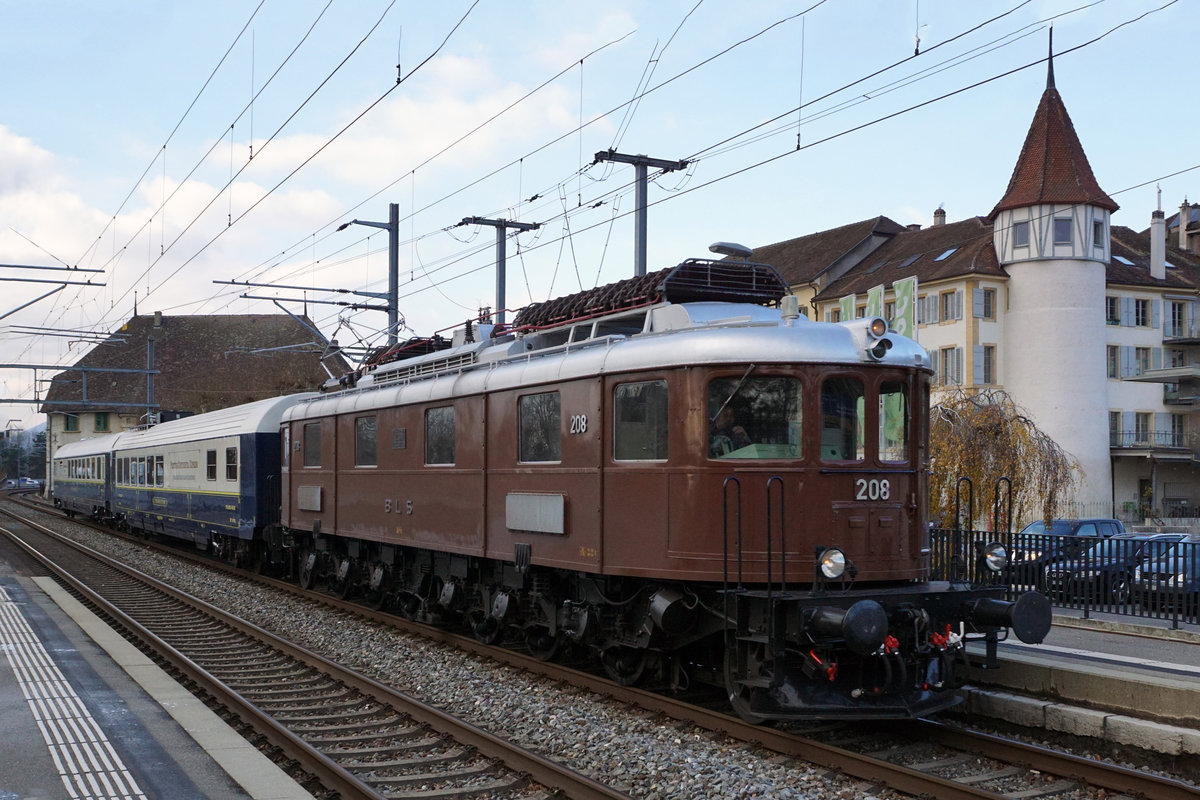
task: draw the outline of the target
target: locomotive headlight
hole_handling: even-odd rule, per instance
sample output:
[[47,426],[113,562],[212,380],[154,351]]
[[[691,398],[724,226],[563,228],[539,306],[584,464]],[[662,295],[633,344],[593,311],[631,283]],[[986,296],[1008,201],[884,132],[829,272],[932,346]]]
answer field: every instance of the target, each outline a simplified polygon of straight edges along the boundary
[[844,573],[846,569],[846,558],[844,553],[838,548],[828,548],[821,553],[818,560],[820,571],[825,578],[832,580],[840,578]]
[[994,572],[1001,572],[1008,564],[1008,555],[1004,546],[999,543],[990,543],[985,550],[985,561],[987,568]]
[[875,338],[881,337],[887,332],[888,328],[887,321],[880,317],[875,317],[870,321],[868,330],[871,336]]

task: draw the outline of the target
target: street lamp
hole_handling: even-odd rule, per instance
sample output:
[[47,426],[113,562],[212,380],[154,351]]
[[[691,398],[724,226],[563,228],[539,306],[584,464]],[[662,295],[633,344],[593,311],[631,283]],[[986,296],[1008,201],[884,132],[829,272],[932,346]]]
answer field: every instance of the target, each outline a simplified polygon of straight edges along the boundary
[[392,202],[389,206],[389,219],[387,223],[354,219],[339,226],[336,230],[341,231],[354,224],[386,230],[389,236],[389,279],[387,297],[388,321],[388,346],[397,344],[399,323],[398,306],[398,225],[399,221],[398,204]]

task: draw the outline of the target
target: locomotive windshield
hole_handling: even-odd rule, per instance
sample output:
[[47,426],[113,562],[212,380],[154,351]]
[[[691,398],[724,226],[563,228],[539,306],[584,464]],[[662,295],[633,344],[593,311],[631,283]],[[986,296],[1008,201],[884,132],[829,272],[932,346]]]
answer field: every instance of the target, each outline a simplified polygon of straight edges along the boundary
[[712,380],[708,390],[709,456],[713,458],[765,459],[798,458],[802,456],[802,395],[801,380],[791,377],[763,377],[737,378],[732,377]]

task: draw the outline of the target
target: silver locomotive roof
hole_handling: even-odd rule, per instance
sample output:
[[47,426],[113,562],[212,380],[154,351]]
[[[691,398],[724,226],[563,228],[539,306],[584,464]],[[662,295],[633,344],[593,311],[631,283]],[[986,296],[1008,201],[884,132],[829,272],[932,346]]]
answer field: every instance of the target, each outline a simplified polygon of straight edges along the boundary
[[[445,400],[461,396],[610,374],[697,365],[826,363],[891,365],[929,369],[928,353],[915,341],[890,331],[878,338],[870,335],[871,318],[837,323],[813,322],[795,312],[794,302],[783,304],[783,309],[739,302],[667,302],[645,308],[568,323],[543,330],[491,337],[491,326],[479,325],[480,340],[382,366],[361,375],[353,388],[342,389],[293,406],[284,413],[285,421],[414,403]],[[887,340],[882,355],[868,351],[882,340]]]

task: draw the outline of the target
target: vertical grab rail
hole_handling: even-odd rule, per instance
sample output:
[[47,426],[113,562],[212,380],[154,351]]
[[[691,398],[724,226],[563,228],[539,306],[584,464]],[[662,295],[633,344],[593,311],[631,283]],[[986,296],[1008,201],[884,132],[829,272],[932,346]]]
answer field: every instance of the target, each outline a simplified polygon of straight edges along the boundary
[[731,488],[735,491],[736,515],[737,555],[738,562],[737,571],[737,590],[743,590],[742,547],[741,488],[739,479],[735,476],[728,476],[723,483],[723,599],[724,625],[728,631],[729,613],[728,609],[729,597],[728,587],[729,581],[729,505]]
[[771,564],[773,556],[773,519],[772,486],[778,486],[777,493],[779,510],[780,556],[780,597],[786,596],[786,521],[784,484],[781,476],[772,476],[766,483],[766,528],[767,550],[767,617],[768,651],[775,662],[772,674],[774,686],[781,685],[786,671],[786,648],[783,643],[784,635],[777,611],[773,592],[772,569]]
[[[1007,569],[1011,576],[1012,562],[1012,521],[1013,505],[1012,482],[1007,476],[1003,476],[996,480],[992,510],[992,527],[993,541],[999,540],[1003,545],[1008,556],[1009,562]],[[1006,595],[1009,599],[1013,599],[1012,582],[1010,578],[1007,582]],[[984,541],[983,546],[988,545]]]
[[974,496],[973,483],[970,478],[963,476],[958,479],[956,485],[954,529],[952,535],[952,548],[950,578],[951,582],[962,582],[965,578],[967,565],[963,556],[963,539],[962,516],[963,484],[967,486],[967,535],[973,533],[973,520]]

